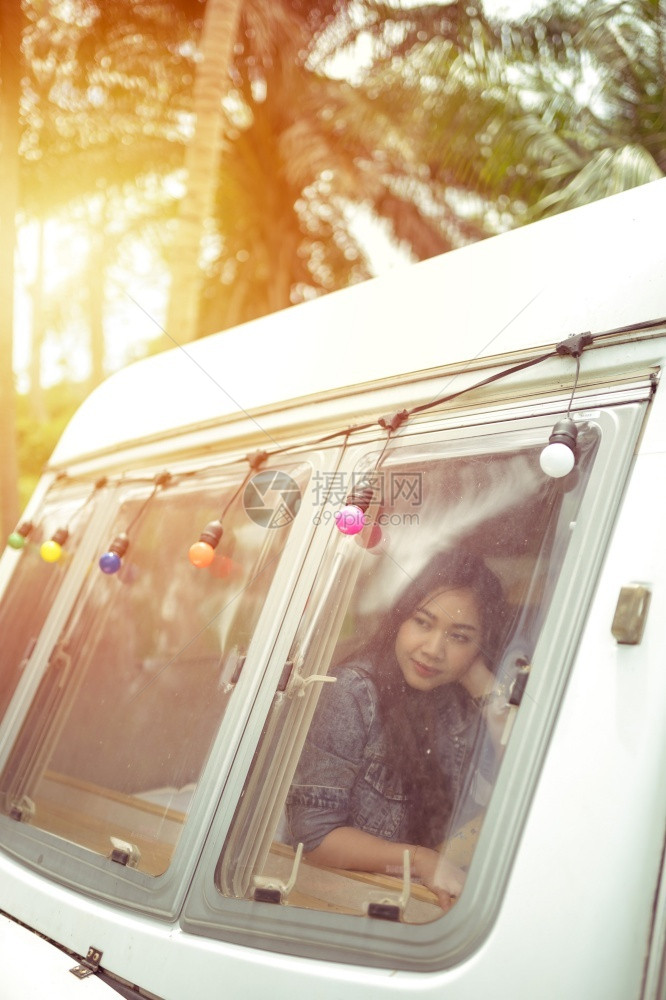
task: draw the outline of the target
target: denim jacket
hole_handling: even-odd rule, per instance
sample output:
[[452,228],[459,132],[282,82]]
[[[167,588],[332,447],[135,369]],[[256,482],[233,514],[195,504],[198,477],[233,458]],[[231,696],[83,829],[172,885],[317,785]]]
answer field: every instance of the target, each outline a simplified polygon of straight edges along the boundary
[[[383,733],[378,708],[378,693],[372,678],[372,666],[364,663],[349,663],[333,669],[336,683],[324,686],[287,800],[286,819],[292,843],[303,842],[306,853],[314,849],[332,829],[350,826],[391,841],[405,841],[407,828],[407,801],[387,763]],[[456,813],[460,816],[475,768],[481,767],[488,774],[492,769],[492,754],[479,713],[466,691],[458,683],[436,688],[432,695],[438,698],[438,728],[435,745],[441,768],[452,783]],[[483,748],[479,756],[479,739]]]

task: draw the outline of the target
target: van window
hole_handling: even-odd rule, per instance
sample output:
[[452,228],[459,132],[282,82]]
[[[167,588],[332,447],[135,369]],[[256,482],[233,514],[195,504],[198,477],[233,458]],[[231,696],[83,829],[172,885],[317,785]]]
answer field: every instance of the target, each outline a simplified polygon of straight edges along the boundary
[[[207,472],[179,478],[156,493],[150,481],[117,484],[118,506],[69,616],[52,649],[42,680],[1,777],[4,808],[11,816],[155,877],[166,871],[183,826],[197,782],[243,666],[250,642],[297,507],[289,504],[310,476],[307,464],[295,464],[283,470],[295,487],[283,510],[270,507],[270,469],[251,496],[245,488],[223,516],[224,531],[210,566],[197,568],[188,561],[188,550],[207,523],[219,517],[242,485],[244,471],[223,476]],[[129,544],[118,573],[102,573],[96,559],[129,524]]]
[[[2,655],[0,659],[0,719],[3,718],[27,663],[35,649],[38,638],[94,509],[97,498],[88,489],[83,492],[70,486],[55,486],[39,511],[34,514],[31,530],[27,532],[24,547],[16,552],[17,565],[0,600],[0,634],[2,638]],[[42,545],[63,529],[68,531],[67,539],[60,548],[60,557],[52,561],[43,560],[40,551]]]
[[[360,484],[369,479],[374,491],[362,533],[352,537],[335,531],[289,655],[290,683],[277,692],[218,865],[217,885],[224,896],[286,902],[292,906],[359,915],[399,911],[404,922],[423,923],[440,918],[460,897],[521,699],[529,697],[529,674],[535,649],[597,449],[598,429],[581,424],[576,468],[562,480],[545,476],[538,463],[543,441],[515,432],[393,447],[377,473],[372,454],[350,476]],[[337,505],[343,505],[351,483],[340,478]],[[403,892],[408,863],[412,881],[407,904]],[[332,518],[334,505],[326,504],[320,519]],[[293,868],[298,850],[304,853],[298,869]]]

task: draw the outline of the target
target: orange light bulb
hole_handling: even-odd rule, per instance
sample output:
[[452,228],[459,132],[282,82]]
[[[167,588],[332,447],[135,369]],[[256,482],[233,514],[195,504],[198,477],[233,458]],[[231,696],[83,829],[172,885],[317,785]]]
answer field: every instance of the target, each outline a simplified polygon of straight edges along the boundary
[[188,553],[190,561],[196,568],[204,568],[209,566],[213,561],[215,554],[214,548],[209,543],[198,541],[191,546]]

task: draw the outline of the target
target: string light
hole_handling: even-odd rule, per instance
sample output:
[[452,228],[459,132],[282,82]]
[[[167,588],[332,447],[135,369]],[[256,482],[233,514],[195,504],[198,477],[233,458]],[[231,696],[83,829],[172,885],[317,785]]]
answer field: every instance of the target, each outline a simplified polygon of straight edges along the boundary
[[40,555],[43,560],[48,563],[54,563],[60,560],[63,548],[69,536],[69,530],[66,528],[60,528],[55,531],[51,538],[42,543],[40,550]]
[[122,560],[128,550],[130,542],[129,534],[157,493],[160,488],[165,488],[173,479],[169,472],[162,472],[155,476],[153,490],[143,503],[126,529],[115,536],[108,548],[98,560],[98,565],[101,571],[108,575],[116,575],[122,567]]
[[99,567],[105,574],[109,575],[117,573],[120,569],[122,565],[122,558],[125,554],[129,546],[129,538],[127,534],[123,532],[114,538],[110,545],[108,550],[99,558]]
[[561,478],[569,474],[574,467],[576,459],[576,446],[578,431],[576,424],[569,418],[564,418],[556,423],[549,438],[549,443],[542,451],[540,457],[540,465],[544,473],[552,478]]
[[[380,418],[379,425],[389,430],[387,444],[391,434],[399,425],[413,415],[419,414],[443,405],[468,393],[539,364],[558,355],[568,355],[578,358],[584,347],[593,342],[592,334],[586,333],[569,338],[557,345],[554,349],[499,371],[479,381],[444,396],[438,396],[428,402],[401,411],[388,420]],[[336,522],[343,533],[360,534],[363,524],[368,507],[363,508],[364,497],[359,507],[358,496],[349,496],[345,507],[335,515]],[[318,437],[307,443],[311,446],[330,441],[342,437],[347,441],[352,433],[365,431],[373,427],[375,422],[370,421],[365,423],[348,426],[343,429]],[[207,525],[197,543],[190,547],[198,566],[213,565],[208,551],[204,557],[202,550],[197,547],[202,544],[207,545],[214,551],[215,546],[206,536],[209,526]],[[563,445],[573,456],[575,465],[575,437],[577,430],[569,415],[570,407],[566,419],[570,422],[566,430],[567,440],[550,440],[544,452],[552,445]],[[237,465],[237,459],[233,459],[226,463],[219,463],[213,466],[181,473],[176,477],[179,481],[192,476],[202,476],[208,473]],[[596,336],[621,333],[633,329],[646,329],[664,325],[665,318],[642,322],[602,332]],[[251,472],[267,458],[293,450],[293,444],[267,452],[263,451],[257,452],[251,466]],[[18,528],[11,536],[10,548],[21,548],[26,543],[21,541],[22,534]],[[366,547],[370,550],[384,547],[387,538],[383,533],[379,541],[368,540]],[[130,478],[123,474],[116,482],[117,485],[146,481],[145,477]],[[72,477],[65,473],[60,473],[58,479],[73,482],[77,481],[77,477]],[[173,478],[168,472],[163,475],[167,481]],[[104,555],[113,554],[111,545]],[[240,489],[232,498],[227,509],[239,493]],[[560,427],[556,433],[561,437],[563,433]],[[122,560],[122,556],[116,550],[115,555]],[[345,509],[350,507],[357,507],[356,511]],[[300,442],[298,448],[303,447],[304,442]],[[112,567],[116,563],[115,559],[111,561]],[[558,468],[565,468],[561,462]],[[555,427],[551,438],[556,434]],[[106,484],[106,479],[99,482]]]
[[573,357],[576,362],[576,373],[566,416],[556,423],[550,436],[548,445],[542,450],[539,461],[542,471],[551,478],[559,479],[568,475],[574,468],[577,456],[576,449],[578,429],[570,415],[580,372],[580,357],[585,347],[593,342],[592,334],[586,333],[571,337],[557,345],[556,353],[561,356]]
[[[556,349],[547,352],[498,372],[487,378],[444,396],[439,396],[428,402],[403,411],[405,418],[439,407],[468,393],[501,379],[539,364],[554,357],[561,352]],[[355,424],[313,439],[299,442],[298,447],[313,446],[341,438],[348,439],[351,434],[368,430],[375,426],[376,421],[372,420],[361,424]],[[235,458],[225,463],[220,463],[201,469],[190,470],[173,476],[173,480],[178,481],[195,476],[199,477],[236,466],[239,460]],[[665,317],[659,320],[647,321],[627,327],[620,327],[601,333],[620,333],[626,330],[662,326],[666,321]],[[123,485],[153,481],[144,476],[132,477],[123,474],[116,479],[111,478],[107,481],[113,485]],[[264,459],[295,450],[294,445],[289,445],[258,453]],[[71,476],[63,472],[58,475],[59,480],[72,483],[86,481],[83,477]],[[378,424],[385,426],[383,418]]]
[[[60,527],[53,533],[51,537],[42,543],[39,550],[41,558],[46,562],[51,564],[59,561],[63,553],[63,548],[70,536],[70,529],[66,527]],[[9,546],[15,549],[20,549],[24,547],[27,539],[34,527],[32,522],[26,521],[21,524],[8,540]],[[92,491],[75,514],[77,518],[81,512],[91,500],[95,493],[107,483],[108,479],[104,478],[97,480]],[[60,474],[57,479],[67,478],[64,474]]]
[[[215,551],[224,533],[223,524],[224,519],[229,510],[243,490],[251,477],[265,461],[268,456],[266,451],[260,450],[246,456],[249,465],[249,469],[240,485],[232,495],[218,519],[208,522],[199,536],[199,540],[191,545],[188,552],[188,557],[193,566],[197,568],[206,568],[212,566],[215,556]],[[218,559],[215,575],[222,577],[229,576],[235,566],[230,559],[228,567],[221,561],[228,557]]]
[[344,535],[355,535],[362,531],[365,525],[365,515],[373,499],[374,489],[369,485],[359,487],[347,496],[345,506],[340,510],[335,512],[334,518],[338,530]]
[[345,506],[334,514],[335,524],[341,533],[347,535],[356,535],[362,531],[365,525],[365,515],[374,497],[374,490],[370,483],[372,478],[377,476],[392,436],[409,417],[410,411],[404,409],[386,417],[380,418],[378,424],[387,431],[387,438],[376,462],[373,472],[366,482],[361,484],[347,496]]
[[207,524],[201,533],[198,541],[191,546],[188,553],[190,562],[197,568],[204,568],[210,566],[215,556],[215,550],[223,534],[223,527],[220,520],[213,520]]
[[28,538],[34,527],[33,523],[29,521],[24,521],[17,527],[15,531],[10,534],[7,541],[8,546],[15,550],[20,550],[25,547]]

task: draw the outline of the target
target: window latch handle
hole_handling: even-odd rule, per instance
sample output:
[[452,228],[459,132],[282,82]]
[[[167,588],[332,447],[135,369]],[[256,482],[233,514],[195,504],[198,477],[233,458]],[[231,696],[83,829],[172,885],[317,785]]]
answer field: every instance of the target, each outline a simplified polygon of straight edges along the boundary
[[411,894],[411,862],[409,850],[403,850],[403,884],[402,891],[399,896],[386,893],[371,893],[366,908],[367,915],[379,919],[394,921],[400,921],[403,915]]
[[293,676],[290,687],[289,693],[292,697],[296,696],[301,698],[305,696],[307,688],[313,684],[335,683],[337,678],[333,676],[313,674],[303,677],[297,671]]
[[274,877],[266,876],[254,876],[253,881],[254,888],[253,899],[262,902],[283,903],[288,897],[295,885],[303,852],[303,845],[301,841],[297,848],[290,875],[286,882]]

